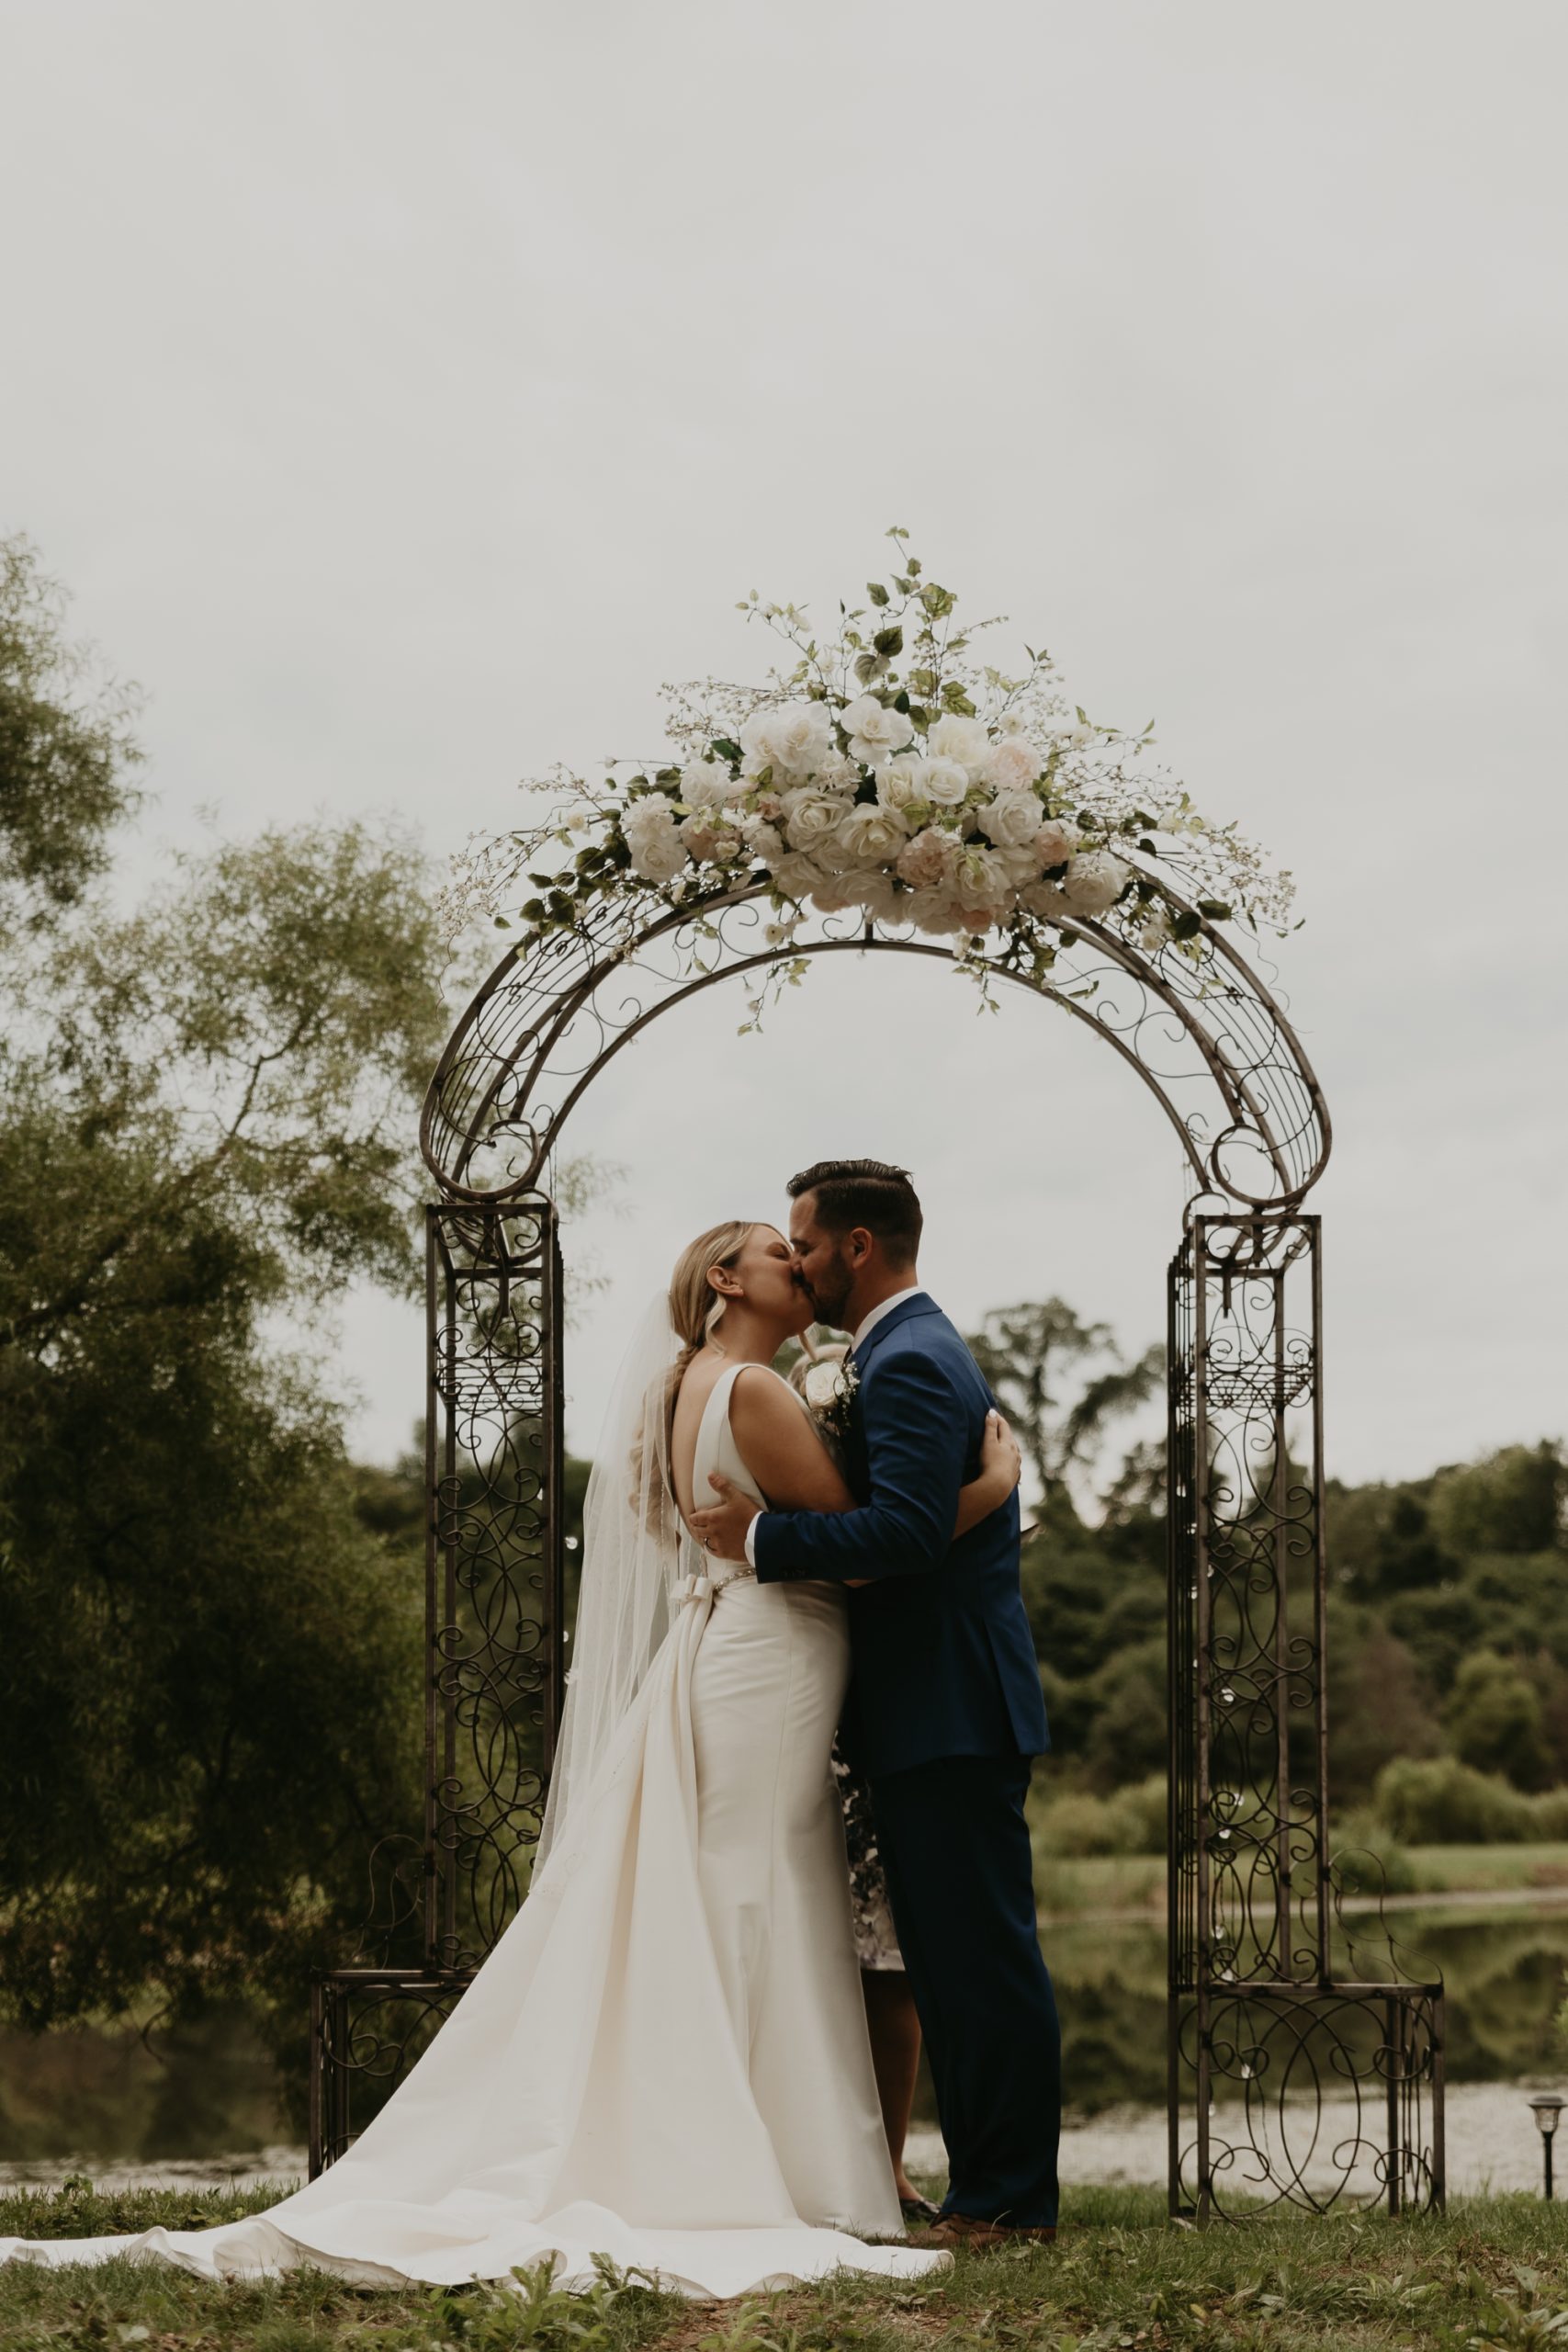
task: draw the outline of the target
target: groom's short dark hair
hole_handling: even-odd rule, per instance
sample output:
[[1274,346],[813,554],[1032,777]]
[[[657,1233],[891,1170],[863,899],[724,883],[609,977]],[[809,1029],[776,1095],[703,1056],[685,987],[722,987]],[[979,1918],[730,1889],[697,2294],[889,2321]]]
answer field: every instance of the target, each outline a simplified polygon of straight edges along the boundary
[[860,1226],[874,1235],[895,1263],[912,1262],[917,1255],[923,1225],[922,1212],[909,1172],[869,1159],[821,1160],[793,1177],[785,1187],[791,1200],[813,1193],[819,1222],[839,1234]]

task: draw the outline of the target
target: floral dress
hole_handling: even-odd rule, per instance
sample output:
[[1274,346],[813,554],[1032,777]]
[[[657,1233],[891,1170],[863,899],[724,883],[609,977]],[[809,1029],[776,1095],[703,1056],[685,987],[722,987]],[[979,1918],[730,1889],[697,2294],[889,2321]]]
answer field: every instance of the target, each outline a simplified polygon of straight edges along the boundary
[[835,1744],[832,1765],[842,1808],[850,1872],[853,1936],[857,1961],[863,1970],[902,1971],[904,1964],[893,1921],[883,1869],[878,1854],[874,1819],[868,1791]]

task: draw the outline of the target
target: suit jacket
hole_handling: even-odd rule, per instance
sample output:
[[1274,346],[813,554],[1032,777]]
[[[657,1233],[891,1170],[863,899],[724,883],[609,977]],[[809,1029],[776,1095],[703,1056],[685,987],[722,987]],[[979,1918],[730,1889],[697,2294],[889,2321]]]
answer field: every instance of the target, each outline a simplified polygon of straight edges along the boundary
[[845,1473],[857,1506],[845,1513],[764,1512],[756,1525],[753,1548],[759,1581],[870,1579],[848,1595],[854,1665],[844,1725],[846,1742],[860,1771],[874,1778],[951,1755],[1040,1754],[1050,1743],[1033,1645],[1020,1590],[1018,1495],[957,1541],[952,1539],[961,1487],[977,1474],[986,1415],[995,1402],[960,1333],[926,1294],[920,1292],[886,1315],[853,1354],[859,1379],[846,1443]]

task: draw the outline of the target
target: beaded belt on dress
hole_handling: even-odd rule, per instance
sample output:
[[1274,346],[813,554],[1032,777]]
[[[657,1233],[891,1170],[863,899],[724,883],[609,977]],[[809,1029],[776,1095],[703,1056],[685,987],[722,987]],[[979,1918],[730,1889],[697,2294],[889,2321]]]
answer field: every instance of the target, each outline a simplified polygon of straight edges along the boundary
[[750,1566],[737,1566],[731,1574],[721,1577],[690,1575],[675,1589],[678,1605],[703,1601],[714,1597],[727,1586],[743,1579],[755,1579],[755,1569]]

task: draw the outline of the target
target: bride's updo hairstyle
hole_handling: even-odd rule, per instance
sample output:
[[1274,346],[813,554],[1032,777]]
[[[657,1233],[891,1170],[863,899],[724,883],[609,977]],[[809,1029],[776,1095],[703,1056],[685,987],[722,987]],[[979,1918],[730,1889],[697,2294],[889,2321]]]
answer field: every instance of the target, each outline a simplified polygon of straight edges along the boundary
[[712,1267],[732,1268],[754,1228],[754,1221],[731,1221],[709,1229],[692,1242],[678,1259],[670,1284],[669,1304],[671,1327],[683,1344],[671,1376],[671,1401],[691,1363],[723,1317],[725,1301],[710,1285],[707,1277]]

